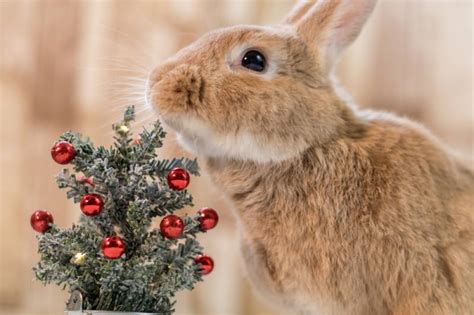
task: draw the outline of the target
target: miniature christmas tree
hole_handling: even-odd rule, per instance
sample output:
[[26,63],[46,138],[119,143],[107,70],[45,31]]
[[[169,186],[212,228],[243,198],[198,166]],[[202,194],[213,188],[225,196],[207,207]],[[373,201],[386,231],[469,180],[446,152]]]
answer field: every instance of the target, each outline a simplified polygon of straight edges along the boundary
[[[120,124],[113,125],[115,142],[110,148],[96,147],[87,139],[74,132],[65,132],[51,150],[52,157],[59,164],[72,164],[74,171],[82,175],[74,174],[69,169],[63,169],[56,178],[59,188],[67,189],[67,197],[80,204],[81,216],[80,222],[68,229],[60,229],[54,225],[52,214],[43,210],[38,210],[31,216],[31,225],[38,233],[40,261],[34,268],[36,278],[45,284],[54,283],[62,286],[72,292],[81,292],[84,309],[169,314],[173,313],[174,297],[176,292],[183,289],[193,289],[194,285],[213,269],[213,262],[211,258],[202,254],[202,249],[195,237],[197,233],[212,229],[218,222],[217,212],[209,208],[201,209],[196,215],[179,217],[173,213],[177,210],[192,205],[192,197],[185,189],[189,183],[190,175],[199,175],[197,161],[184,158],[174,159],[157,159],[156,150],[162,146],[165,133],[159,122],[155,122],[151,132],[144,129],[137,138],[133,139],[129,126],[134,119],[134,107],[128,107]],[[162,217],[159,230],[151,229],[152,222],[155,217]]]

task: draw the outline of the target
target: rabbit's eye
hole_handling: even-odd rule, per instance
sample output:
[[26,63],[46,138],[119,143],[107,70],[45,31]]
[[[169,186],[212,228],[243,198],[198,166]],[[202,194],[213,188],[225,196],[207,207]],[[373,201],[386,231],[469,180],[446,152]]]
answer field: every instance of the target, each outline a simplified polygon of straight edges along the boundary
[[257,72],[261,72],[265,69],[266,63],[266,62],[265,58],[261,52],[255,50],[247,51],[243,58],[241,63],[243,67],[244,67]]

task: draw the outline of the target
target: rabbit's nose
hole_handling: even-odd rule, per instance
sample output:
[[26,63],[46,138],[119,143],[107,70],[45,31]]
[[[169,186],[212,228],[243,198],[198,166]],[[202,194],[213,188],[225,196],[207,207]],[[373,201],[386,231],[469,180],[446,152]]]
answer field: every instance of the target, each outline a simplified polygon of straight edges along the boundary
[[147,84],[148,91],[149,89],[150,91],[152,87],[161,80],[164,75],[172,70],[176,67],[176,65],[168,63],[167,63],[157,67],[151,71],[148,77]]
[[151,106],[155,105],[153,97],[154,93],[154,87],[161,79],[163,72],[162,67],[156,67],[156,68],[152,70],[148,76],[146,83],[145,96],[145,98],[147,105],[151,105]]
[[166,72],[167,68],[161,68],[151,74],[149,82],[150,102],[160,109],[170,111],[172,106],[174,111],[180,111],[193,108],[202,104],[204,99],[205,91],[205,82],[198,67],[194,65],[182,64]]

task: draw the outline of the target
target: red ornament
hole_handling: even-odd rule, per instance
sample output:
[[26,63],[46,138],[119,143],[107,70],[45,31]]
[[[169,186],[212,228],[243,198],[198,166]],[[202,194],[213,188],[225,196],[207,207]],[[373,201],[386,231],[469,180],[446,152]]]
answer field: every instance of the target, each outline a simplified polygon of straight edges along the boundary
[[102,211],[103,207],[103,201],[101,197],[99,195],[95,194],[87,194],[82,197],[82,198],[80,202],[80,206],[81,210],[85,215],[89,216],[93,216],[97,215]]
[[133,143],[135,145],[141,145],[142,141],[141,142],[141,138],[142,137],[138,136],[134,138]]
[[78,181],[82,183],[84,183],[89,185],[93,187],[95,186],[93,182],[93,178],[91,177],[89,177],[81,176]]
[[173,215],[166,215],[162,220],[160,224],[160,230],[162,234],[166,237],[171,239],[175,239],[181,236],[184,229],[184,224],[182,220],[179,216]]
[[201,274],[204,275],[211,273],[214,267],[214,262],[212,258],[208,256],[204,255],[200,255],[202,256],[198,256],[195,258],[195,262],[196,264],[200,264]]
[[45,232],[51,228],[51,224],[54,222],[53,217],[48,211],[42,210],[37,210],[31,215],[30,222],[31,225],[34,230],[40,233],[44,233]]
[[214,209],[210,208],[203,208],[198,211],[200,224],[200,228],[202,231],[206,231],[212,229],[217,225],[219,218],[217,213]]
[[121,257],[125,250],[125,244],[123,240],[118,236],[111,236],[104,238],[101,243],[101,249],[105,257],[109,259],[116,259]]
[[171,189],[178,190],[182,190],[186,188],[189,184],[190,180],[190,177],[187,171],[181,168],[175,167],[177,168],[174,168],[168,173],[167,178],[168,184]]
[[73,145],[70,143],[66,141],[60,141],[56,143],[55,143],[51,149],[51,155],[54,161],[60,164],[67,164],[72,161],[75,157],[76,156],[76,152]]

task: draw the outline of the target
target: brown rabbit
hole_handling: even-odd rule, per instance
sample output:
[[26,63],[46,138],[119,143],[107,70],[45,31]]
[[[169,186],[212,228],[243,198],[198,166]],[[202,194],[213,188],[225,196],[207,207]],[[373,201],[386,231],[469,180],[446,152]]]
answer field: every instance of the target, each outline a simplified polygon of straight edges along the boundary
[[300,2],[282,24],[270,27],[238,26],[210,32],[154,70],[150,77],[148,99],[156,107],[165,123],[175,130],[185,146],[205,158],[210,175],[229,200],[236,213],[241,233],[243,253],[250,278],[257,290],[272,303],[292,314],[474,314],[474,172],[446,149],[423,127],[413,122],[388,114],[356,109],[341,96],[331,78],[331,72],[342,50],[356,38],[375,5],[375,0],[322,0]]

